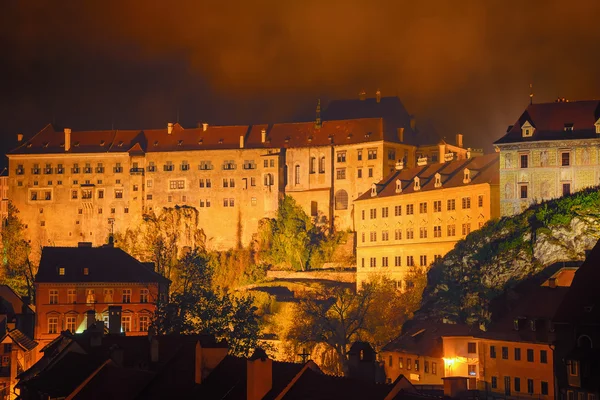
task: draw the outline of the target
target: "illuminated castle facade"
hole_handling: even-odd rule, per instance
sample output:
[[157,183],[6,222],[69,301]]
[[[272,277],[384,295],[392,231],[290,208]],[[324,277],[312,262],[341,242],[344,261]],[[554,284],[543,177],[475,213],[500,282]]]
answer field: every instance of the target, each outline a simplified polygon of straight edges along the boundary
[[207,248],[225,249],[248,244],[257,230],[259,219],[275,216],[280,199],[285,195],[293,196],[309,215],[326,217],[336,229],[353,229],[354,200],[392,171],[399,159],[407,166],[415,166],[418,159],[443,160],[449,152],[457,159],[468,157],[459,134],[456,146],[420,133],[397,97],[375,99],[332,101],[322,121],[319,109],[316,120],[311,122],[242,126],[210,126],[206,123],[190,130],[171,122],[162,129],[144,130],[76,131],[48,126],[9,154],[9,197],[19,210],[34,248],[44,246],[69,246],[85,240],[96,245],[105,243],[111,230],[118,232],[139,226],[145,214],[160,213],[164,207],[189,206],[197,209],[199,226],[204,230]]

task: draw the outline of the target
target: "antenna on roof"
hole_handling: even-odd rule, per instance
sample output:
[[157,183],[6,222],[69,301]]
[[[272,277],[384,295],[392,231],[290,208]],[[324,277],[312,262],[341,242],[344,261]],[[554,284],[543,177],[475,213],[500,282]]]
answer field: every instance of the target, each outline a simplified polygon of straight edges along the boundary
[[533,96],[534,96],[533,92],[532,83],[529,84],[530,90],[530,95],[529,93],[530,101],[530,105],[534,104],[533,103]]

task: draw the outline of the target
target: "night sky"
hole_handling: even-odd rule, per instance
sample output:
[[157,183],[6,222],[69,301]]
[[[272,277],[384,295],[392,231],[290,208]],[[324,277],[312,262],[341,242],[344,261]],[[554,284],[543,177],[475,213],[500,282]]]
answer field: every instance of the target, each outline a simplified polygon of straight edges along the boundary
[[508,124],[513,124],[529,101],[529,83],[533,83],[536,102],[553,101],[558,95],[572,100],[600,98],[600,1],[556,0],[528,1],[462,0],[412,1],[372,0],[112,1],[0,0],[0,149],[3,153],[14,146],[17,132],[31,136],[50,122],[77,130],[121,128],[156,128],[178,119],[185,128],[204,121],[214,124],[273,122],[311,118],[318,97],[325,104],[333,98],[354,98],[364,88],[371,98],[378,87],[384,96],[398,95],[418,121],[433,123],[440,135],[450,137],[464,132],[466,144],[491,150],[491,142],[503,134]]

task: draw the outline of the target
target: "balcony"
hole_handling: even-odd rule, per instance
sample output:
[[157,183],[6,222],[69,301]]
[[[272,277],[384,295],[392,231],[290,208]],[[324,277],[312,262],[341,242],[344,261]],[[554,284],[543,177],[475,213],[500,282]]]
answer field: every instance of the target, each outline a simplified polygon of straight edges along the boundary
[[[130,174],[135,175],[144,175],[144,168],[141,168],[137,167],[135,168],[130,168]],[[149,166],[148,168],[150,168]]]

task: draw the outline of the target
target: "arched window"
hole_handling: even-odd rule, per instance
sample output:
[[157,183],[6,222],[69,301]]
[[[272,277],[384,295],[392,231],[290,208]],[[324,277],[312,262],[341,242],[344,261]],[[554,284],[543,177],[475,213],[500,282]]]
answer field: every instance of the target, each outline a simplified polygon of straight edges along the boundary
[[584,349],[590,349],[593,347],[591,338],[589,336],[585,335],[580,335],[577,341],[577,343],[578,347]]
[[300,165],[295,165],[294,172],[294,181],[295,185],[299,185],[300,183]]
[[319,160],[319,173],[325,173],[325,157],[323,156],[321,156]]
[[335,194],[335,209],[338,210],[344,210],[348,209],[348,193],[344,190],[338,190]]
[[309,170],[310,174],[312,174],[316,173],[316,156],[315,158],[314,156],[310,158],[310,163]]
[[273,175],[269,173],[268,173],[264,175],[264,185],[267,186],[272,186],[273,184]]

